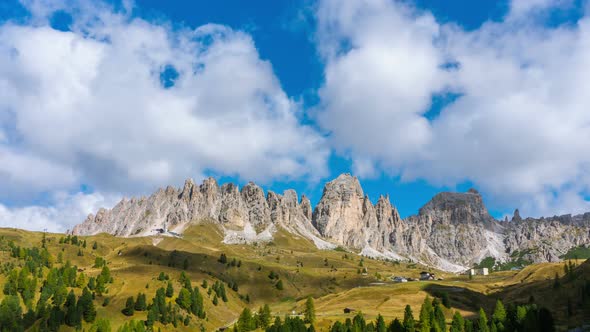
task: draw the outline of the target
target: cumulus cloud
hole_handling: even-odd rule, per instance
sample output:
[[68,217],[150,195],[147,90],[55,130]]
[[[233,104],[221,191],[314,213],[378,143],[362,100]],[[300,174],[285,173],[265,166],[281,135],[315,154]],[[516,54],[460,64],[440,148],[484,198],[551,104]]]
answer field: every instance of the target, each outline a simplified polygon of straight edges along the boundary
[[[318,116],[320,123],[329,133],[333,145],[349,154],[361,170],[379,169],[407,180],[421,178],[440,185],[453,185],[470,180],[480,187],[497,206],[521,206],[524,214],[535,215],[565,212],[581,212],[589,207],[584,197],[590,186],[590,100],[585,88],[585,79],[590,73],[590,18],[584,17],[574,24],[548,28],[533,17],[543,10],[551,10],[554,4],[546,1],[514,1],[504,21],[486,23],[474,31],[465,31],[453,24],[438,24],[429,13],[389,0],[359,1],[343,6],[337,1],[321,1],[317,11],[319,49],[325,60],[325,83],[321,90],[322,103]],[[451,93],[460,96],[437,115],[428,114],[433,96]]]
[[[326,174],[326,162],[329,152],[321,135],[309,126],[300,124],[304,109],[283,91],[270,63],[261,59],[250,34],[221,25],[207,24],[198,28],[176,27],[164,20],[155,23],[131,16],[132,3],[126,0],[118,10],[100,1],[22,0],[23,5],[31,12],[27,22],[5,22],[0,28],[0,199],[31,201],[31,197],[63,191],[70,192],[84,183],[95,189],[97,193],[121,192],[127,194],[146,193],[159,186],[182,183],[188,176],[198,179],[210,172],[264,182],[280,179],[318,179]],[[10,209],[3,206],[3,222],[12,224],[37,219],[32,225],[57,229],[88,212],[87,205],[80,209],[78,198],[66,198],[63,203],[56,198],[49,207],[36,206]],[[57,10],[72,15],[71,31],[57,31],[50,26],[50,19]],[[61,220],[60,208],[84,212]],[[87,201],[94,196],[82,196]]]
[[61,192],[53,193],[52,204],[48,205],[33,205],[22,207],[10,207],[0,204],[0,227],[14,227],[31,230],[46,230],[50,232],[64,232],[85,219],[90,213],[94,213],[101,207],[114,205],[119,199],[119,195],[103,195],[98,193],[88,194],[80,193],[72,194],[68,194]]
[[[14,162],[4,165],[0,170],[21,187],[33,188],[39,181],[49,183],[46,188],[67,189],[80,178],[101,191],[137,191],[170,183],[178,183],[190,176],[199,177],[207,171],[261,181],[282,178],[320,177],[326,173],[326,159],[329,152],[324,146],[322,137],[311,128],[300,124],[302,108],[285,94],[269,62],[261,59],[250,35],[225,26],[208,24],[195,29],[173,28],[167,23],[155,23],[128,16],[127,9],[117,12],[101,2],[24,1],[34,17],[26,24],[6,23],[0,27],[0,113],[4,113],[2,127],[10,127],[8,140],[18,142],[17,152],[9,155]],[[51,29],[46,20],[57,10],[67,10],[73,15],[72,30],[67,32]],[[18,166],[28,162],[24,158],[39,160],[41,167],[33,171],[35,176],[27,177],[31,169]],[[0,154],[15,147],[4,142]]]

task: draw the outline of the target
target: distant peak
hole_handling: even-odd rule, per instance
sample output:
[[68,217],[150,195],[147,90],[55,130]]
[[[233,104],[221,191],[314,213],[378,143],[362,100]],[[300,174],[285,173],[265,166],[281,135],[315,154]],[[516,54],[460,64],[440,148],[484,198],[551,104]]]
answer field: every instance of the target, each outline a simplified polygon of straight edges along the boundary
[[519,212],[519,209],[515,209],[513,216],[512,221],[521,221],[522,219]]

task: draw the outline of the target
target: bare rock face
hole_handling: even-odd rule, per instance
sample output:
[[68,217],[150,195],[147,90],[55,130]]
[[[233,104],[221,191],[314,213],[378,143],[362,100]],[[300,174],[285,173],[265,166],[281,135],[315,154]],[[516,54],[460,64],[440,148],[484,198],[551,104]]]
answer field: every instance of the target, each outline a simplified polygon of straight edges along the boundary
[[[515,221],[508,223],[505,235],[505,241],[506,251],[522,257],[527,260],[534,262],[552,262],[559,261],[561,256],[567,253],[571,248],[584,245],[585,246],[590,245],[590,213],[573,216],[567,215],[536,219],[532,218],[528,218],[524,219],[520,218]],[[515,216],[519,213],[517,209]]]
[[266,198],[263,189],[250,182],[240,190],[236,185],[229,183],[220,187],[214,179],[208,178],[199,187],[190,179],[186,181],[182,189],[168,188],[159,190],[147,198],[123,200],[110,210],[100,209],[96,215],[89,215],[85,221],[73,229],[73,234],[88,235],[104,232],[119,236],[140,236],[154,234],[155,230],[164,229],[180,233],[187,225],[208,220],[222,225],[229,235],[226,239],[228,243],[264,240],[272,239],[272,232],[278,227],[284,227],[295,233],[299,233],[313,240],[319,240],[319,234],[312,225],[308,217],[310,213],[310,202],[305,197],[299,205],[296,192],[292,190],[286,191],[284,197],[270,192]]
[[476,190],[470,190],[465,193],[440,193],[420,209],[418,215],[408,217],[406,221],[409,227],[401,237],[408,240],[396,243],[396,250],[417,260],[449,270],[460,270],[480,262],[483,258],[491,256],[501,260],[506,256],[503,246],[502,226],[490,216],[483,202],[481,195]]
[[199,185],[188,179],[182,188],[166,187],[147,197],[124,199],[111,209],[101,209],[74,228],[73,234],[88,235],[104,232],[119,236],[142,236],[154,234],[154,230],[163,229],[181,233],[189,224],[207,221],[220,225],[225,231],[225,243],[270,241],[278,228],[311,240],[318,248],[329,249],[339,245],[359,251],[362,255],[395,259],[409,259],[449,271],[461,271],[490,256],[499,261],[505,261],[515,256],[534,262],[555,261],[573,247],[590,244],[590,213],[576,216],[567,215],[536,219],[530,218],[523,219],[517,209],[511,221],[498,222],[489,213],[480,194],[474,188],[464,193],[443,192],[436,195],[419,210],[418,214],[402,219],[388,196],[380,196],[375,205],[364,193],[358,179],[350,174],[343,174],[325,185],[321,199],[314,210],[305,194],[299,199],[295,190],[286,190],[282,195],[270,191],[265,195],[261,187],[249,182],[242,188],[230,183],[221,186],[211,177]]
[[363,250],[367,250],[367,255],[375,251],[390,257],[396,255],[391,250],[391,245],[389,239],[391,233],[400,219],[397,211],[391,204],[388,197],[381,197],[375,207],[366,195],[365,196],[357,178],[347,174],[343,174],[334,180],[326,184],[321,198],[313,213],[312,221],[322,236],[340,245]]

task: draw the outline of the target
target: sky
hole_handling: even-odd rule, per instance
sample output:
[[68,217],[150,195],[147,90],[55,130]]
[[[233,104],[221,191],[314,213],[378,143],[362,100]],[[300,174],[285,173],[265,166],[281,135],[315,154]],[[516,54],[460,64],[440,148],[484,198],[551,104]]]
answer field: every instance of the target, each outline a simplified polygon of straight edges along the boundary
[[7,0],[0,2],[0,227],[17,227],[36,230],[66,231],[100,207],[111,207],[123,197],[146,195],[166,185],[181,186],[188,177],[200,181],[211,175],[220,181],[242,184],[252,181],[275,193],[292,188],[318,202],[324,183],[346,172],[357,176],[372,201],[387,193],[403,217],[413,214],[437,192],[478,189],[494,217],[503,218],[519,207],[521,215],[534,217],[590,211],[590,94],[585,80],[590,76],[590,2],[583,0],[511,0],[501,1],[417,0],[353,0],[245,1],[72,0]]

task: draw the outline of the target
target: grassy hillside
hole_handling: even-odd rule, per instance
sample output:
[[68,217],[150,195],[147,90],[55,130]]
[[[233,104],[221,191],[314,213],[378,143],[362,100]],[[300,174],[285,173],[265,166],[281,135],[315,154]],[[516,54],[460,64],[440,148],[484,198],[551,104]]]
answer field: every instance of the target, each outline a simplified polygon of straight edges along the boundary
[[[579,293],[590,274],[589,264],[580,262],[573,274],[565,278],[563,263],[533,264],[520,271],[506,271],[473,278],[441,272],[417,264],[388,262],[366,258],[343,250],[319,250],[307,240],[279,230],[273,242],[248,245],[226,245],[222,243],[222,232],[214,224],[204,223],[187,228],[183,238],[159,237],[118,238],[104,234],[88,237],[79,237],[87,246],[59,243],[64,234],[45,234],[47,250],[55,260],[53,266],[62,266],[68,260],[88,277],[100,275],[102,269],[93,267],[96,257],[105,258],[113,280],[106,293],[94,299],[98,317],[107,317],[114,331],[130,318],[121,312],[128,297],[144,293],[150,302],[158,288],[167,286],[167,280],[157,280],[161,272],[169,276],[174,288],[174,296],[167,300],[173,303],[183,285],[178,280],[183,270],[203,296],[203,305],[207,316],[204,320],[191,315],[189,325],[180,324],[175,328],[156,323],[155,327],[185,331],[202,330],[211,331],[233,324],[245,306],[254,309],[269,303],[273,315],[299,314],[303,311],[305,299],[310,295],[315,298],[318,331],[327,328],[332,322],[352,317],[354,313],[345,314],[343,309],[348,307],[364,313],[369,321],[381,313],[386,319],[402,318],[405,305],[410,304],[416,315],[425,296],[440,296],[444,293],[449,295],[451,308],[444,313],[450,322],[453,311],[458,310],[465,316],[475,315],[480,306],[490,313],[497,298],[502,298],[505,303],[526,303],[532,295],[538,303],[551,309],[561,327],[575,326],[590,317],[588,309]],[[11,242],[21,247],[40,247],[44,237],[43,233],[11,229],[0,229],[0,260],[4,266],[23,266],[24,262],[11,256],[7,246]],[[390,277],[401,276],[417,278],[422,270],[432,271],[445,280],[424,282],[392,283]],[[214,293],[209,295],[206,288],[200,287],[204,279],[210,287],[217,281],[224,283],[228,301],[213,304]],[[136,312],[131,318],[145,320],[148,312]],[[0,277],[0,285],[4,285],[9,271],[5,267]],[[560,288],[554,288],[555,272],[561,276]],[[102,306],[105,297],[110,298],[110,304]],[[576,308],[568,316],[568,305]],[[222,254],[226,257],[226,262],[219,262]],[[82,289],[72,288],[78,296]],[[61,264],[56,261],[61,254]],[[96,241],[97,249],[91,248]],[[6,295],[0,293],[0,300]]]

